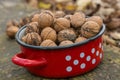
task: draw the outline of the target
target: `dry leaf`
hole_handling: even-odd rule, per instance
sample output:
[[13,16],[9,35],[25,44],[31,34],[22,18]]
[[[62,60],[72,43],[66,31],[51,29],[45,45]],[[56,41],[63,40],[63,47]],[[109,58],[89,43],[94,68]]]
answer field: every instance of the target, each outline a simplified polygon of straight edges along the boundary
[[102,36],[105,43],[110,44],[116,46],[117,46],[117,45],[116,41],[112,39],[107,35],[104,35]]
[[116,32],[111,32],[110,35],[113,39],[118,40],[120,40],[120,33]]
[[51,4],[49,3],[39,2],[39,8],[46,9],[50,9],[51,8]]
[[108,16],[112,14],[114,11],[115,13],[115,9],[113,8],[105,8],[101,7],[97,13],[93,15],[98,15],[102,17],[103,19],[107,18],[105,17]]
[[77,10],[82,10],[83,12],[85,8],[86,10],[86,7],[92,3],[92,0],[77,0],[76,3],[77,7],[78,5]]
[[72,11],[76,10],[77,6],[74,4],[72,3],[74,2],[70,2],[66,4],[65,9],[65,10]]
[[59,3],[55,6],[59,9],[57,10],[63,10],[63,5]]

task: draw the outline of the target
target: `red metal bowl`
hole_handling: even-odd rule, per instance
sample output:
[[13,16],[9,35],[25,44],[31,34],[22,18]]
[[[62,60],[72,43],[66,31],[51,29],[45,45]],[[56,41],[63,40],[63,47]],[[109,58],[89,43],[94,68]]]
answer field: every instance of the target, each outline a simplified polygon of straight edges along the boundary
[[62,78],[74,76],[82,74],[91,70],[95,68],[100,62],[103,57],[103,49],[102,34],[103,34],[105,30],[105,26],[103,25],[100,31],[97,35],[86,40],[80,43],[75,43],[71,45],[65,46],[51,47],[47,47],[35,46],[27,44],[21,41],[21,38],[24,34],[26,27],[26,26],[23,27],[17,32],[16,37],[17,42],[20,44],[21,49],[21,53],[16,54],[12,59],[12,62],[20,66],[22,66],[29,70],[32,73],[40,76],[52,78]]

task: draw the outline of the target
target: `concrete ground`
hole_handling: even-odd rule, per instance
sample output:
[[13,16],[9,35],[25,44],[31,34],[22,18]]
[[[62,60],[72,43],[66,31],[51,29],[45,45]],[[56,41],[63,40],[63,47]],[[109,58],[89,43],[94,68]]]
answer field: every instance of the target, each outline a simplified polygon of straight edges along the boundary
[[9,19],[21,19],[19,18],[25,16],[35,10],[32,10],[28,7],[25,6],[25,4],[23,4],[23,0],[0,0],[0,80],[120,80],[120,49],[114,48],[104,45],[104,57],[101,63],[93,70],[83,75],[80,75],[75,77],[64,79],[50,79],[37,76],[31,74],[25,69],[24,68],[13,64],[11,61],[12,56],[19,52],[20,52],[19,46],[16,42],[15,40],[12,40],[7,37],[5,33],[6,23]]

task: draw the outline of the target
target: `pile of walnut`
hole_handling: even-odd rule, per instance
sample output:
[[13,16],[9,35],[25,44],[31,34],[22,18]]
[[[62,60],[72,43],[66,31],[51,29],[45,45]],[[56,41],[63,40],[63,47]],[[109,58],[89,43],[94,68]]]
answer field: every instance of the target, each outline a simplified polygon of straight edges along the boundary
[[26,25],[25,35],[23,36],[21,40],[26,43],[31,45],[40,46],[48,47],[55,46],[62,46],[69,45],[75,43],[81,42],[89,38],[94,36],[99,32],[101,28],[103,23],[102,19],[98,16],[94,16],[87,18],[86,17],[84,13],[80,12],[76,12],[72,15],[70,14],[69,16],[67,13],[67,15],[62,11],[57,11],[54,13],[48,10],[44,10],[39,13],[34,14],[31,18],[31,22]]

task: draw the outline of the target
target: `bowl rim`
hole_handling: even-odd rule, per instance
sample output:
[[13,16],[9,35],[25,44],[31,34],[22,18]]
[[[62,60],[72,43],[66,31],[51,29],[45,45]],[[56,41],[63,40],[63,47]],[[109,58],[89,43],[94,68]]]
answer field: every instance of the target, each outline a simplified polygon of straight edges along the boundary
[[90,38],[78,43],[70,44],[72,45],[63,46],[59,46],[55,47],[57,46],[53,47],[48,47],[36,46],[27,44],[20,40],[22,39],[19,38],[19,34],[20,34],[22,30],[26,28],[26,25],[25,25],[19,29],[17,33],[16,34],[15,38],[18,44],[22,45],[22,46],[34,49],[48,50],[62,49],[64,49],[78,46],[83,45],[91,41],[96,39],[101,36],[102,36],[102,35],[104,32],[106,28],[104,23],[101,28],[101,29],[98,34]]

